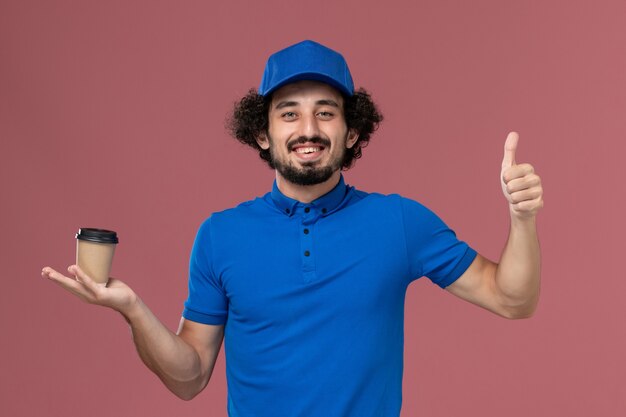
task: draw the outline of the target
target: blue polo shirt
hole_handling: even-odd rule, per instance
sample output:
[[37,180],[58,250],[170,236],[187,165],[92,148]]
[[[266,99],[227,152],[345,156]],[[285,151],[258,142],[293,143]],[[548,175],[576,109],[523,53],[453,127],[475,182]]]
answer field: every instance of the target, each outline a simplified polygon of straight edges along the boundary
[[346,185],[342,177],[335,189],[306,205],[283,195],[274,183],[272,192],[231,209],[215,213],[200,226],[193,248],[190,263],[189,294],[183,314],[187,320],[214,325],[225,324],[225,346],[228,393],[228,412],[230,417],[387,417],[400,415],[402,387],[404,304],[407,287],[415,279],[426,276],[442,288],[451,284],[466,270],[477,254],[431,211],[419,203],[399,196],[367,193]]

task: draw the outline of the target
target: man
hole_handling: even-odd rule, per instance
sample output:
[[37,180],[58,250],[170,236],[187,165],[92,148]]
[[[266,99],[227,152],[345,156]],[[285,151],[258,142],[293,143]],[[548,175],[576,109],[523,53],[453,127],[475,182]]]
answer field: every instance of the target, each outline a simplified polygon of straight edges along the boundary
[[459,239],[433,212],[417,202],[395,195],[370,194],[345,185],[340,170],[350,168],[382,118],[365,89],[355,92],[348,66],[341,55],[315,42],[302,41],[270,56],[258,93],[252,91],[238,103],[229,125],[236,138],[260,151],[260,156],[277,172],[273,190],[264,196],[213,215],[203,223],[198,232],[191,255],[188,297],[177,335],[165,328],[129,287],[113,278],[105,288],[97,285],[75,265],[68,268],[74,279],[45,267],[42,274],[89,302],[116,309],[129,321],[140,357],[171,391],[183,399],[192,399],[208,384],[224,335],[228,386],[228,410],[230,417],[251,416],[399,416],[401,404],[404,296],[409,283],[423,275],[451,293],[509,319],[532,316],[539,298],[540,256],[535,224],[536,213],[543,205],[541,181],[529,164],[516,165],[514,155],[519,136],[512,132],[506,139],[501,178],[503,192],[509,203],[512,227],[499,265],[487,260]]

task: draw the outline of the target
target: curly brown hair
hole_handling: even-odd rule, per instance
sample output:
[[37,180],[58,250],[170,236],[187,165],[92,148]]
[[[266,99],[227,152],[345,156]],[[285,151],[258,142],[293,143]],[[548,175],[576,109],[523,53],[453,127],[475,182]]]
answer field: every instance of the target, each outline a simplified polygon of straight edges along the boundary
[[[255,140],[262,134],[267,134],[269,126],[269,109],[271,101],[271,96],[263,97],[254,89],[250,89],[242,99],[234,104],[233,112],[226,122],[226,127],[232,136],[242,143],[256,149],[259,153],[260,158],[267,162],[271,169],[275,168],[271,160],[270,151],[262,149]],[[344,96],[344,112],[347,128],[356,130],[359,134],[358,139],[354,146],[347,149],[342,165],[343,170],[348,169],[353,166],[354,162],[362,156],[362,149],[368,144],[372,134],[383,120],[383,116],[371,98],[370,94],[365,89],[360,88],[350,97]]]

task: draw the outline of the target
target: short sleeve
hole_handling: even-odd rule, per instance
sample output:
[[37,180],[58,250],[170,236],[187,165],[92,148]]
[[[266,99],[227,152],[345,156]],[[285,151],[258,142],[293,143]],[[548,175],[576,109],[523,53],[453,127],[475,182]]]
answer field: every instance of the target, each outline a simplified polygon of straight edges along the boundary
[[405,231],[407,254],[412,281],[424,275],[443,289],[451,284],[462,275],[476,257],[477,252],[466,243],[458,239],[455,232],[451,229],[432,211],[418,202],[403,198],[402,205],[403,222]]
[[228,307],[228,301],[222,286],[213,272],[212,260],[211,220],[209,217],[200,227],[195,239],[190,257],[189,270],[189,295],[184,305],[183,318],[205,324],[219,325],[226,322]]

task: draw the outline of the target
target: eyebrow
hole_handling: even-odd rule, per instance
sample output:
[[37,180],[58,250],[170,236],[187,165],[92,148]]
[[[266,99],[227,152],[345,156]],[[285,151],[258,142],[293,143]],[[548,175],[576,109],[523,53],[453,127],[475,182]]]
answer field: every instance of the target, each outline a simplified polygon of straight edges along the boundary
[[[298,102],[294,101],[280,101],[274,108],[278,110],[283,108],[288,107],[298,106],[300,104]],[[334,107],[339,108],[339,106],[337,102],[331,99],[322,99],[324,100],[319,100],[314,104],[319,105],[326,105]]]

